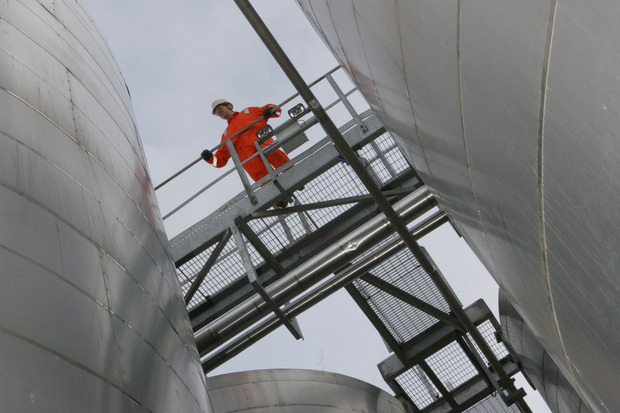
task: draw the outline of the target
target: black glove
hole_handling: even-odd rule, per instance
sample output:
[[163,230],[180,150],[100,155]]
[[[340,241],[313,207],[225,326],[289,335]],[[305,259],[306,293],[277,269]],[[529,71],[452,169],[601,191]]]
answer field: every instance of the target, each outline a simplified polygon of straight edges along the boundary
[[211,151],[207,149],[205,149],[201,154],[202,159],[203,159],[206,161],[208,161],[213,155]]
[[267,119],[272,116],[276,113],[276,109],[272,107],[268,107],[264,109],[262,113],[264,118]]

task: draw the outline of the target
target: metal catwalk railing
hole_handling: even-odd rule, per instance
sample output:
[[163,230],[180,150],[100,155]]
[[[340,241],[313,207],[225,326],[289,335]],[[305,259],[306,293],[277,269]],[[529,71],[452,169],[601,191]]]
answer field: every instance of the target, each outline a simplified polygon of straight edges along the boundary
[[[323,141],[316,145],[316,150],[301,160],[294,158],[295,166],[280,178],[284,186],[288,187],[288,180],[305,184],[304,190],[295,193],[295,203],[283,209],[269,208],[275,198],[267,198],[267,202],[252,205],[243,193],[197,224],[170,241],[171,250],[178,267],[181,285],[192,314],[206,307],[221,293],[225,293],[238,283],[245,284],[247,271],[237,252],[230,229],[233,225],[239,228],[250,244],[249,251],[261,280],[269,284],[285,268],[296,267],[326,246],[324,239],[336,240],[377,214],[376,207],[348,165],[338,160],[339,155],[330,144]],[[352,142],[365,142],[364,136],[374,137],[371,142],[359,147],[359,155],[365,158],[390,199],[398,200],[421,185],[414,172],[392,140],[372,117],[366,119],[370,129],[364,135],[355,128],[350,130],[355,137]],[[233,304],[224,299],[210,306],[216,314],[228,310]],[[194,317],[195,327],[205,324],[196,320],[213,319],[214,315]],[[244,298],[253,291],[246,285],[245,290],[241,286]],[[270,193],[271,188],[268,184],[259,193]],[[216,263],[208,262],[214,255],[218,255]],[[386,162],[391,165],[391,171],[382,166]],[[208,274],[208,281],[200,282]],[[278,189],[271,191],[277,197]],[[375,148],[384,148],[379,153]]]
[[[296,149],[308,140],[304,133],[317,123],[316,118],[305,116],[311,111],[302,104],[297,102],[299,98],[299,92],[277,105],[275,109],[282,109],[291,118],[272,130],[270,126],[266,127],[266,135],[261,137],[264,140],[275,135],[277,140],[266,148],[256,145],[256,153],[241,161],[235,147],[232,142],[238,136],[242,134],[263,118],[259,117],[211,149],[212,154],[225,145],[231,155],[232,165],[215,179],[208,183],[163,216],[164,221],[181,210],[191,202],[230,175],[236,172],[245,191],[252,203],[257,204],[255,192],[263,186],[266,182],[271,181],[277,183],[279,174],[292,165],[289,163],[273,171],[265,156],[278,149]],[[328,82],[336,93],[337,98],[326,106],[326,111],[342,103],[359,127],[365,131],[366,127],[349,100],[352,94],[356,92],[356,87],[345,93],[338,86],[332,75],[341,68],[336,67],[309,84],[309,87],[320,86]],[[261,158],[269,174],[254,184],[250,183],[244,171],[243,166],[257,157]],[[202,161],[202,157],[193,161],[155,187],[156,191],[162,188]]]
[[[295,317],[339,289],[345,287],[394,354],[379,366],[384,378],[398,397],[414,411],[463,411],[496,404],[493,411],[530,411],[522,399],[524,392],[513,387],[510,377],[520,370],[517,358],[502,341],[499,326],[483,302],[464,309],[424,250],[417,245],[417,239],[448,220],[436,207],[434,200],[391,137],[371,112],[357,113],[347,101],[349,94],[341,93],[330,74],[323,77],[335,90],[339,103],[343,102],[351,118],[335,131],[327,127],[328,137],[307,145],[290,163],[296,165],[280,175],[278,171],[255,185],[245,186],[244,191],[170,241],[170,245],[205,371],[214,369],[281,325],[285,325],[295,338],[303,336]],[[300,124],[302,132],[325,122],[325,113],[316,113],[316,99],[305,106],[312,107]],[[273,204],[283,199],[290,201],[286,208],[274,208]]]

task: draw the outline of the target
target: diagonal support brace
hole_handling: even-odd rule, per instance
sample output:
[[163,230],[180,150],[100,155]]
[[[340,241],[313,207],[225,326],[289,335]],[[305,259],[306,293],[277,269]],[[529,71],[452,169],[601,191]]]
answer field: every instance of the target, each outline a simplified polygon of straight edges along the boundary
[[198,290],[204,279],[218,258],[230,238],[231,234],[228,230],[222,233],[217,246],[210,256],[190,287],[184,298],[186,305],[190,302],[192,298]]
[[465,333],[465,330],[457,318],[450,314],[446,313],[422,300],[385,281],[370,273],[366,273],[360,277],[362,280],[378,288],[416,308],[421,311],[426,313],[455,329]]
[[240,231],[235,224],[230,227],[234,238],[241,258],[247,273],[248,279],[250,283],[255,290],[263,299],[268,306],[297,340],[302,339],[303,335],[295,318],[292,320],[288,318],[277,304],[269,295],[260,283],[253,265],[248,251]]

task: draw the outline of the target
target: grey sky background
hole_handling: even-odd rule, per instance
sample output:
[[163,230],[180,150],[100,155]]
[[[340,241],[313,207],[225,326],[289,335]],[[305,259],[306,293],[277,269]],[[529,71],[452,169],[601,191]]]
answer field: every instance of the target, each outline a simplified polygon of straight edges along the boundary
[[[154,184],[158,184],[197,158],[202,150],[216,146],[225,127],[225,122],[211,115],[211,102],[219,97],[229,99],[237,109],[269,103],[278,104],[296,92],[236,6],[233,1],[185,0],[80,0],[106,38],[130,90],[139,131]],[[298,317],[305,340],[296,341],[285,328],[281,328],[209,375],[265,368],[303,368],[325,370],[348,375],[373,384],[391,393],[375,366],[389,355],[379,335],[345,292],[340,292]],[[257,0],[252,3],[306,81],[311,82],[336,66],[337,62],[316,34],[295,2],[291,0]],[[481,297],[497,315],[497,286],[482,265],[449,225],[444,226],[421,240],[465,306]],[[206,192],[195,207],[183,210],[165,223],[170,238],[199,220],[242,189],[237,178]],[[201,161],[182,178],[157,192],[159,203],[164,214],[222,172]],[[536,394],[527,398],[534,412],[549,412],[541,397]],[[529,395],[536,393],[523,381],[519,381]]]

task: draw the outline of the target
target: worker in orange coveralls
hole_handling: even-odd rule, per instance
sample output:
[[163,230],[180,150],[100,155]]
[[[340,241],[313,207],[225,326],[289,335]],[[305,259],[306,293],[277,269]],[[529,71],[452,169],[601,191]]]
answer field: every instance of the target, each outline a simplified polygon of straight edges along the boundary
[[[257,119],[263,118],[254,124],[245,131],[232,139],[232,143],[239,157],[242,162],[257,152],[254,143],[257,139],[256,132],[265,126],[269,117],[280,117],[281,109],[275,109],[276,105],[270,104],[260,107],[250,107],[238,112],[233,112],[233,104],[224,99],[217,99],[212,104],[212,114],[220,117],[228,122],[228,126],[222,136],[221,141],[224,141]],[[218,168],[225,166],[230,158],[229,149],[224,145],[219,148],[214,154],[209,150],[204,150],[201,154],[202,159]],[[268,174],[262,159],[258,155],[242,165],[251,178],[256,182]],[[291,160],[280,148],[266,157],[275,170]],[[274,141],[270,138],[263,143],[261,147],[267,146]]]

